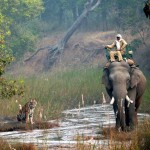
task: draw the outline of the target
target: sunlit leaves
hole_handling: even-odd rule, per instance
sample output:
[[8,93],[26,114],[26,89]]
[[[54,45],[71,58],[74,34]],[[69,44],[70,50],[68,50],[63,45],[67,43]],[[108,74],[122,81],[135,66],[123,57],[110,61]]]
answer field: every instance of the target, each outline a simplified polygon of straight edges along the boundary
[[[44,9],[42,0],[4,0],[0,0],[0,45],[0,51],[3,51],[5,44],[5,49],[12,49],[14,54],[16,50],[22,51],[22,49],[24,48],[23,46],[24,45],[28,45],[28,42],[24,41],[25,43],[26,44],[22,44],[22,42],[20,39],[21,36],[23,36],[23,34],[27,32],[30,33],[27,28],[25,32],[22,32],[18,31],[22,28],[21,25],[30,20],[36,17],[41,14],[41,13]],[[24,40],[30,40],[30,38],[24,38]],[[20,43],[19,45],[12,42]],[[16,27],[20,25],[20,29]],[[21,54],[25,53],[23,52],[19,53]],[[31,36],[30,35],[26,36],[27,37]],[[30,42],[33,43],[33,41]],[[22,46],[22,48],[19,47]],[[14,40],[15,38],[15,42]],[[15,48],[14,46],[15,44]],[[33,44],[32,45],[33,47]]]
[[13,18],[14,21],[18,21],[26,19],[30,19],[32,17],[38,16],[43,10],[43,4],[42,0],[1,0],[0,3],[0,7],[1,13],[10,18]]
[[[35,38],[26,27],[25,34],[26,32],[25,36],[24,33],[20,31],[22,24],[40,15],[43,10],[43,4],[42,0],[0,0],[0,98],[8,97],[12,97],[14,95],[22,95],[24,91],[23,86],[23,82],[18,83],[17,81],[12,80],[10,81],[3,78],[2,76],[4,73],[7,65],[11,63],[14,59],[13,54],[19,49],[20,51],[30,45],[33,46],[33,42],[34,38]],[[32,38],[33,40],[31,40],[31,36]],[[23,48],[20,47],[22,46]]]
[[13,80],[7,80],[4,78],[0,77],[0,99],[5,98],[9,98],[15,95],[22,96],[24,95],[24,82],[17,80],[19,81]]

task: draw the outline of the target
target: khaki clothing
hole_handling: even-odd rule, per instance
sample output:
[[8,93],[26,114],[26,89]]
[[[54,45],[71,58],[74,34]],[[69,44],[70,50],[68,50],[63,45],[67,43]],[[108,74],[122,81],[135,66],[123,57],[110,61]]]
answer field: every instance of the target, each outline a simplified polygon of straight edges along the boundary
[[115,61],[115,55],[119,56],[118,57],[118,61],[122,61],[123,60],[122,55],[120,51],[110,51],[110,58],[111,62],[114,61]]
[[[110,51],[110,59],[111,61],[115,61],[114,55],[118,55],[118,57],[119,61],[123,60],[122,55],[123,54],[125,53],[125,48],[127,44],[127,43],[124,39],[120,39],[118,42],[117,40],[115,41],[110,45],[105,46],[110,49],[115,48],[115,51]],[[119,43],[119,47],[118,45]]]
[[[120,39],[119,44],[120,42],[120,48],[121,54],[124,54],[126,45],[127,45],[127,43],[124,39]],[[116,49],[116,41],[114,41],[113,44],[109,45],[106,46],[106,47],[111,49],[115,47]]]

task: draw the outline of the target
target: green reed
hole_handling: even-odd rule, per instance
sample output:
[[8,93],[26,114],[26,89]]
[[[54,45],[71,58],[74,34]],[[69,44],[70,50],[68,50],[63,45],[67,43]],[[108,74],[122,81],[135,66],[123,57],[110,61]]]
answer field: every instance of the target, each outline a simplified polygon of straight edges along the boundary
[[60,114],[62,110],[72,108],[78,107],[79,103],[82,103],[82,94],[83,96],[84,104],[87,105],[92,104],[95,102],[100,102],[101,98],[101,92],[104,91],[104,86],[102,85],[100,80],[102,73],[98,68],[89,68],[91,69],[75,70],[71,70],[62,72],[42,74],[37,76],[33,76],[28,78],[25,78],[25,88],[26,86],[25,97],[27,99],[32,98],[36,98],[39,103],[47,112],[48,115],[52,117],[53,116],[57,117],[56,116]]
[[[24,97],[14,97],[13,99],[9,100],[3,100],[0,102],[2,105],[6,105],[10,108],[6,110],[4,109],[6,108],[2,109],[3,113],[0,114],[14,114],[17,112],[19,103],[23,105],[32,98],[33,98],[37,99],[38,103],[36,110],[37,111],[41,108],[45,109],[44,110],[44,115],[48,118],[55,118],[59,117],[63,109],[75,108],[79,107],[79,103],[82,108],[82,105],[84,100],[84,105],[88,105],[96,103],[101,103],[102,96],[102,92],[106,91],[105,90],[104,87],[101,83],[102,70],[98,68],[84,68],[84,69],[60,71],[58,71],[54,73],[52,72],[35,75],[34,75],[27,77],[14,77],[24,80],[25,86],[25,93]],[[18,103],[15,103],[17,99]],[[11,78],[13,77],[8,77]]]
[[[95,103],[102,103],[102,92],[104,92],[105,96],[107,95],[105,89],[104,85],[101,82],[102,70],[98,68],[85,68],[83,69],[69,70],[52,72],[39,74],[26,77],[20,76],[22,77],[14,77],[18,79],[24,80],[25,86],[25,93],[24,97],[14,97],[13,99],[9,100],[1,100],[0,103],[0,113],[3,115],[16,114],[18,111],[18,103],[19,103],[23,105],[32,98],[33,98],[37,99],[38,103],[36,110],[38,112],[41,107],[44,111],[45,118],[56,118],[60,116],[61,112],[65,109],[76,108],[80,106],[81,107],[83,106],[83,102],[84,100],[84,105],[91,105]],[[143,98],[142,106],[142,110],[145,110],[145,106],[146,107],[148,107],[146,110],[150,110],[147,104],[149,103],[150,96],[149,92],[150,86],[150,81],[148,78],[148,82],[146,91]],[[17,103],[16,104],[16,100],[19,102]]]

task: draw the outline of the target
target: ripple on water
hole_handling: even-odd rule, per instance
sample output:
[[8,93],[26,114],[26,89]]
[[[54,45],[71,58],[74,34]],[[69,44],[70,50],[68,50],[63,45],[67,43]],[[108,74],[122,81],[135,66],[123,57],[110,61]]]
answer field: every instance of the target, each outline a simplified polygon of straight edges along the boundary
[[[2,132],[1,131],[0,136],[12,142],[18,142],[33,143],[37,145],[46,144],[44,145],[51,146],[62,146],[76,144],[77,142],[77,137],[79,136],[94,137],[99,136],[103,136],[97,133],[102,130],[103,127],[107,127],[114,126],[115,124],[115,118],[113,110],[111,105],[108,104],[104,105],[97,104],[92,106],[80,108],[80,110],[78,109],[66,110],[62,112],[62,117],[60,120],[59,125],[61,126],[50,129],[42,130],[35,130],[28,132],[22,131]],[[150,117],[148,114],[140,114],[142,113],[138,114],[138,117],[140,121],[144,120],[146,118]],[[106,142],[108,143],[108,140],[107,140],[100,140],[96,141],[102,144]],[[85,142],[89,143],[88,142],[92,143],[92,141],[95,145],[95,140],[90,139]]]

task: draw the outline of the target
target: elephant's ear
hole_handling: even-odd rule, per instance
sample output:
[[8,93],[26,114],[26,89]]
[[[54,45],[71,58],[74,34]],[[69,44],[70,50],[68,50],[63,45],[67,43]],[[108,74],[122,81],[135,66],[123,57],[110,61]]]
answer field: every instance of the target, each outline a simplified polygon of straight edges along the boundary
[[130,79],[131,77],[130,84],[131,89],[132,88],[136,86],[138,85],[136,84],[138,84],[140,80],[140,76],[137,72],[137,71],[134,70],[132,73]]
[[107,89],[110,89],[111,88],[109,78],[109,73],[108,69],[105,69],[103,72],[102,80],[102,84],[104,84]]

